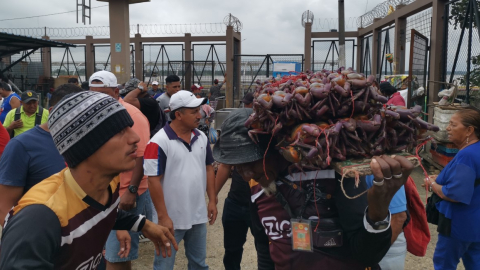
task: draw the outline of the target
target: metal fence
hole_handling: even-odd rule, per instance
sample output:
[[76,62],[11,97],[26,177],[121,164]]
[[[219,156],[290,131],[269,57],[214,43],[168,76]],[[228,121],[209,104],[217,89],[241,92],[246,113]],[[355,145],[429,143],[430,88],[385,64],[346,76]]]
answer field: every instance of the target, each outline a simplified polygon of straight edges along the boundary
[[[313,58],[312,67],[312,71],[319,71],[324,69],[333,71],[339,68],[339,64],[338,60],[339,54],[339,40],[314,40],[312,43],[312,60]],[[345,53],[346,67],[355,67],[355,40],[345,40]]]
[[[180,77],[181,81],[182,89],[188,89],[187,80],[188,77],[191,83],[196,83],[204,81],[213,81],[214,73],[211,71],[215,69],[215,61],[168,61],[168,70],[169,74],[174,74]],[[208,91],[209,88],[205,87],[204,92]]]
[[[193,60],[197,63],[203,63],[203,67],[195,67],[200,72],[198,76],[194,76],[192,83],[196,83],[204,87],[206,92],[212,86],[215,79],[218,79],[220,82],[224,80],[225,76],[226,68],[226,43],[220,44],[193,44],[192,49],[192,56]],[[214,63],[211,66],[210,63]]]
[[164,89],[166,87],[165,82],[165,78],[169,75],[178,73],[178,69],[168,65],[170,61],[184,61],[184,44],[143,44],[143,70],[144,68],[143,76],[144,76],[143,80],[148,83],[150,83],[153,81],[157,81],[160,83],[160,87]]
[[360,59],[361,63],[360,68],[360,72],[365,74],[366,75],[371,75],[372,71],[372,62],[373,42],[373,35],[362,37],[360,47],[361,45],[361,54]]
[[[20,91],[33,90],[39,92],[44,91],[41,85],[44,72],[41,50],[37,50],[28,56],[17,64],[10,68],[4,75],[16,85]],[[18,60],[23,56],[29,54],[33,50],[29,50],[17,54],[11,55],[9,63],[12,63]],[[6,68],[8,64],[4,64]]]
[[[100,70],[104,70],[111,71],[111,56],[110,45],[95,45],[94,48],[94,52],[95,72]],[[135,67],[134,62],[135,64],[134,51],[134,46],[130,44],[131,70],[130,77],[134,77],[135,71]]]
[[383,29],[379,32],[378,43],[378,52],[377,50],[378,58],[378,62],[377,66],[378,68],[377,81],[381,81],[383,76],[388,75],[392,75],[395,71],[395,67],[396,63],[390,63],[387,59],[387,54],[393,54],[394,52],[395,28],[395,26],[391,26]]
[[234,66],[239,66],[239,78],[233,84],[239,86],[239,90],[238,97],[242,97],[246,93],[255,90],[255,81],[259,80],[263,81],[272,76],[273,76],[275,68],[275,63],[297,63],[300,67],[300,71],[303,71],[304,61],[304,54],[269,54],[267,55],[235,55],[234,62]]
[[78,75],[80,83],[87,80],[86,75],[86,46],[78,46],[74,48],[51,48],[51,73],[52,77],[57,78],[61,75]]

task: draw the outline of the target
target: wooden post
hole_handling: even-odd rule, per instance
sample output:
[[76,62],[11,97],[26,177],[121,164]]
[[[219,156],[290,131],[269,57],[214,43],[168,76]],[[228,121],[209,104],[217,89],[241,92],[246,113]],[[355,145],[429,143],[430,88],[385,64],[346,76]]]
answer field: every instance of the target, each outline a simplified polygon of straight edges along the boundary
[[[44,70],[43,75],[46,77],[51,77],[51,48],[49,47],[45,47],[41,49],[42,56],[42,60],[43,70]],[[42,39],[50,40],[48,39],[51,39],[47,36],[43,36]]]
[[234,91],[233,87],[234,63],[234,33],[233,26],[227,26],[226,37],[226,74],[227,72],[226,81],[226,107],[229,108],[234,107],[234,97],[233,93]]
[[140,80],[143,80],[144,63],[143,62],[143,48],[141,40],[141,34],[137,33],[133,41],[134,45],[135,55],[135,64],[134,62],[135,70],[135,77]]
[[189,61],[192,61],[192,48],[191,33],[186,33],[185,36],[185,43],[184,41],[185,46],[185,50],[184,54],[186,63],[185,66],[185,75],[184,86],[186,90],[190,90],[191,89],[192,81],[192,71],[194,67],[193,63]]
[[[405,53],[406,41],[406,35],[410,33],[406,33],[407,25],[406,18],[395,18],[395,29],[394,54],[394,74],[405,74],[405,61],[406,57]],[[405,5],[400,5],[396,7],[399,9]]]
[[86,47],[85,52],[85,57],[86,79],[88,80],[90,76],[94,73],[95,73],[95,64],[94,47],[94,43],[93,36],[86,36],[85,43]]
[[308,22],[306,22],[304,26],[305,30],[304,50],[304,58],[305,56],[304,63],[304,71],[309,70],[311,70],[311,66],[312,58],[311,60],[312,50],[311,44],[312,40],[312,23]]

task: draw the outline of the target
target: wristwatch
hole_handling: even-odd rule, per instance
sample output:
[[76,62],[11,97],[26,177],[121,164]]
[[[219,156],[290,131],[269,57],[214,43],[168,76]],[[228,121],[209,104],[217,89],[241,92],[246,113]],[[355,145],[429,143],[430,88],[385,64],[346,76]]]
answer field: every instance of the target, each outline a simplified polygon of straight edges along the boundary
[[370,219],[368,215],[368,208],[367,211],[365,214],[366,220],[371,227],[375,230],[382,230],[387,229],[389,225],[388,217],[388,215],[386,220],[385,220],[374,222],[371,220]]
[[129,185],[128,188],[128,189],[131,193],[136,194],[138,190],[138,187],[133,185]]

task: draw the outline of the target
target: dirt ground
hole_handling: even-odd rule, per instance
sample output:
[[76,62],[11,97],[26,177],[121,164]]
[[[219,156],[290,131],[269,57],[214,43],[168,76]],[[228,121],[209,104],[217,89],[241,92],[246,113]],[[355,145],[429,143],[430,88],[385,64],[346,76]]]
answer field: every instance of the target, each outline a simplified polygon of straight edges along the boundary
[[[223,245],[223,228],[221,222],[221,217],[223,210],[224,201],[230,188],[230,181],[228,181],[219,194],[218,213],[217,221],[214,225],[208,226],[207,247],[207,257],[206,261],[211,270],[217,270],[224,269],[222,260],[224,252]],[[425,257],[417,257],[408,253],[406,259],[405,269],[433,269],[432,259],[437,240],[436,226],[429,224],[432,237]],[[152,269],[154,254],[154,247],[152,243],[140,243],[139,259],[133,262],[133,269],[139,270]],[[242,269],[249,270],[256,269],[256,254],[252,237],[249,233],[244,249],[242,264]],[[182,270],[187,269],[187,260],[184,251],[183,243],[181,242],[177,256],[174,270]],[[420,186],[423,182],[423,175],[421,170],[418,166],[414,171],[412,175],[423,201],[425,198],[425,190]],[[464,269],[463,264],[460,263],[458,269]]]

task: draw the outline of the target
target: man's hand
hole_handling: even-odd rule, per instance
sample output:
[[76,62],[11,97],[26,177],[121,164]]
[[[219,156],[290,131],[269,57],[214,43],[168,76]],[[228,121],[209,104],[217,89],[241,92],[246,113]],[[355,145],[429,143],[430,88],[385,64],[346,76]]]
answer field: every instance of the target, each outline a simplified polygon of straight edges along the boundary
[[158,224],[165,227],[169,230],[172,235],[174,235],[174,230],[173,223],[169,216],[164,216],[166,217],[158,217]]
[[[138,88],[142,90],[142,92],[146,91],[144,92],[148,91],[148,88],[146,83],[142,81],[143,82],[139,82],[138,87]],[[142,88],[139,87],[141,86]],[[142,89],[143,87],[143,91]]]
[[171,257],[171,243],[176,250],[178,250],[178,246],[174,237],[174,236],[167,227],[155,224],[148,220],[147,219],[142,231],[143,235],[148,238],[154,243],[156,251],[156,255],[159,256],[161,250],[161,253],[164,258],[167,256]]
[[18,128],[22,128],[23,126],[23,122],[20,118],[19,120],[14,121],[10,124],[8,128],[11,130],[18,129]]
[[130,192],[127,190],[121,197],[120,199],[119,208],[125,211],[129,211],[134,208],[136,207],[136,194],[134,194]]
[[116,233],[117,238],[120,244],[120,250],[117,255],[121,257],[119,258],[126,258],[129,254],[131,247],[131,238],[129,233],[127,232],[129,231],[121,230],[117,230]]
[[216,196],[215,200],[210,200],[210,201],[208,205],[208,212],[209,224],[212,225],[215,223],[217,216],[218,212],[216,204],[217,198]]
[[368,192],[368,211],[369,219],[375,222],[383,220],[387,217],[390,202],[394,195],[407,180],[413,169],[413,164],[403,156],[391,156],[383,155],[379,156],[373,157],[370,164],[374,177],[374,184]]

